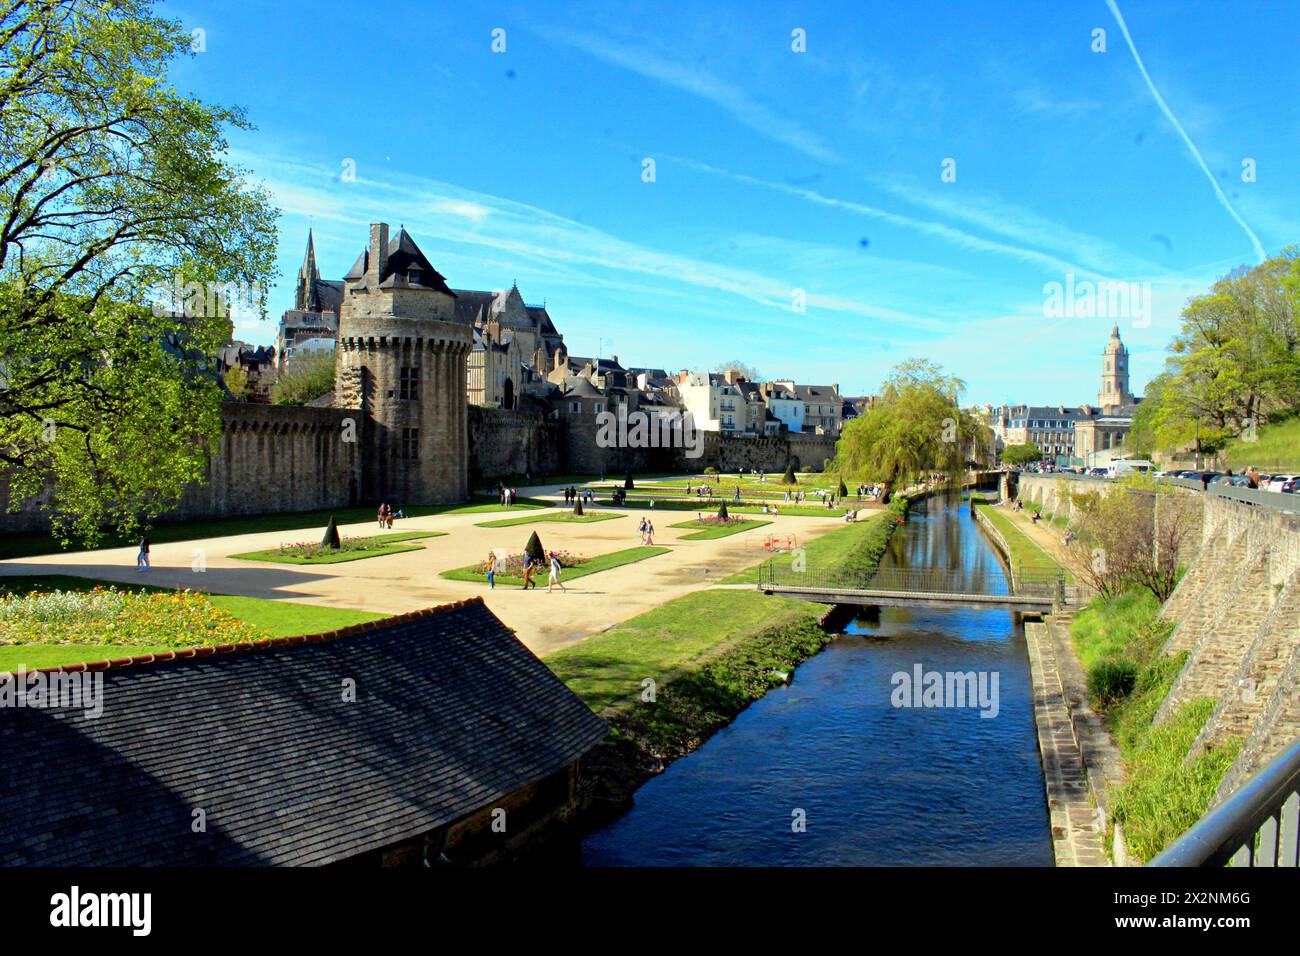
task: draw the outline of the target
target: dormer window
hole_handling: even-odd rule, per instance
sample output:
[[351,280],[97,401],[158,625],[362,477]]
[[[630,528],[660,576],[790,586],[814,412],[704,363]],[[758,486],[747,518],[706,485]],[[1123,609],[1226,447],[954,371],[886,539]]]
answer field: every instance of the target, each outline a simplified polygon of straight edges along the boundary
[[421,271],[418,269],[410,269],[407,274],[407,279],[410,284],[421,284]]

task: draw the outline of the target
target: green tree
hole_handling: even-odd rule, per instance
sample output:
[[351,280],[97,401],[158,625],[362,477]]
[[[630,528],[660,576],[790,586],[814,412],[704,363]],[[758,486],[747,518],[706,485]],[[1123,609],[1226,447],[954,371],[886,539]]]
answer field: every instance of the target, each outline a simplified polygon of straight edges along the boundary
[[575,499],[575,503],[573,509],[573,516],[580,517],[584,516],[584,509],[581,495]]
[[1035,443],[1009,445],[1002,451],[1001,458],[1004,464],[1016,466],[1040,461],[1042,457],[1041,451]]
[[336,550],[341,547],[341,538],[334,517],[331,515],[328,525],[324,533],[323,538],[321,543],[323,547],[327,547]]
[[225,160],[227,127],[249,128],[243,112],[182,96],[166,82],[170,62],[190,53],[191,36],[179,23],[154,16],[148,0],[9,0],[0,4],[0,480],[9,483],[11,507],[41,495],[58,536],[95,542],[106,525],[129,531],[175,504],[187,485],[205,476],[208,448],[219,437],[221,389],[211,360],[229,337],[232,288],[251,310],[274,274],[276,214],[266,193]]
[[959,407],[959,398],[965,386],[960,379],[946,375],[938,365],[923,359],[910,359],[895,367],[880,389],[880,395],[867,412],[847,423],[837,444],[836,467],[840,474],[883,482],[887,498],[897,486],[930,471],[954,471],[963,467],[972,449],[989,442],[989,428],[973,414]]
[[288,405],[303,405],[330,393],[335,388],[335,357],[333,353],[323,354],[313,354],[292,360],[278,375],[272,390],[272,400],[275,404]]
[[1164,372],[1151,383],[1135,417],[1131,446],[1147,451],[1191,448],[1200,454],[1212,454],[1238,434],[1300,404],[1300,247],[1293,246],[1253,268],[1241,267],[1217,281],[1208,293],[1193,298],[1183,310],[1181,330],[1172,341]]
[[546,559],[546,554],[538,535],[534,530],[530,536],[523,552],[530,557],[536,562],[545,563]]
[[797,478],[795,473],[793,461],[789,461],[787,465],[784,475],[781,482],[786,485],[793,485],[797,484]]

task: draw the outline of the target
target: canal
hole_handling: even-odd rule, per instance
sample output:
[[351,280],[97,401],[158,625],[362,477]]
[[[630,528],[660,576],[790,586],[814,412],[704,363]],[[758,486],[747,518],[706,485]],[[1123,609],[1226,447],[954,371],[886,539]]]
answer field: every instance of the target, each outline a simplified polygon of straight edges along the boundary
[[[639,788],[630,811],[583,839],[582,862],[594,866],[771,865],[1053,865],[1049,825],[1031,705],[1031,684],[1023,629],[1011,612],[884,608],[875,619],[860,618],[824,650],[798,668],[790,685],[768,693],[700,747]],[[893,538],[884,563],[902,568],[935,567],[1000,577],[998,560],[961,501],[954,496],[920,502]],[[896,706],[906,686],[898,675],[913,676],[920,673],[974,672],[984,678],[985,698],[960,707],[951,695],[943,706]],[[906,702],[925,705],[919,689]]]

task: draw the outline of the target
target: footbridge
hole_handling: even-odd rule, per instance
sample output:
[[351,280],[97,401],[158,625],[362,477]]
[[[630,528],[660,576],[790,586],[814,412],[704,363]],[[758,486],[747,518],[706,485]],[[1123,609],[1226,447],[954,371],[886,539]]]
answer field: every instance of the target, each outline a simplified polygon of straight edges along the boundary
[[963,609],[980,608],[1043,613],[1068,600],[1065,575],[1059,571],[1000,571],[927,568],[923,569],[880,568],[869,572],[860,572],[840,567],[818,568],[802,566],[797,555],[782,555],[760,565],[757,587],[762,593],[827,604]]

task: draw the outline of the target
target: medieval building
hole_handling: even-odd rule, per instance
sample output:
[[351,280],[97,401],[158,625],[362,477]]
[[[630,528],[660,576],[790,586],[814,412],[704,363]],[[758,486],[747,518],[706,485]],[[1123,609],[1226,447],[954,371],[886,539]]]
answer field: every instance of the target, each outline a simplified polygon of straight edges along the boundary
[[334,406],[357,409],[363,414],[360,432],[363,498],[401,503],[461,502],[467,495],[467,427],[466,358],[473,345],[473,329],[456,318],[456,296],[403,228],[390,242],[388,224],[372,223],[370,242],[344,280],[340,311]]

